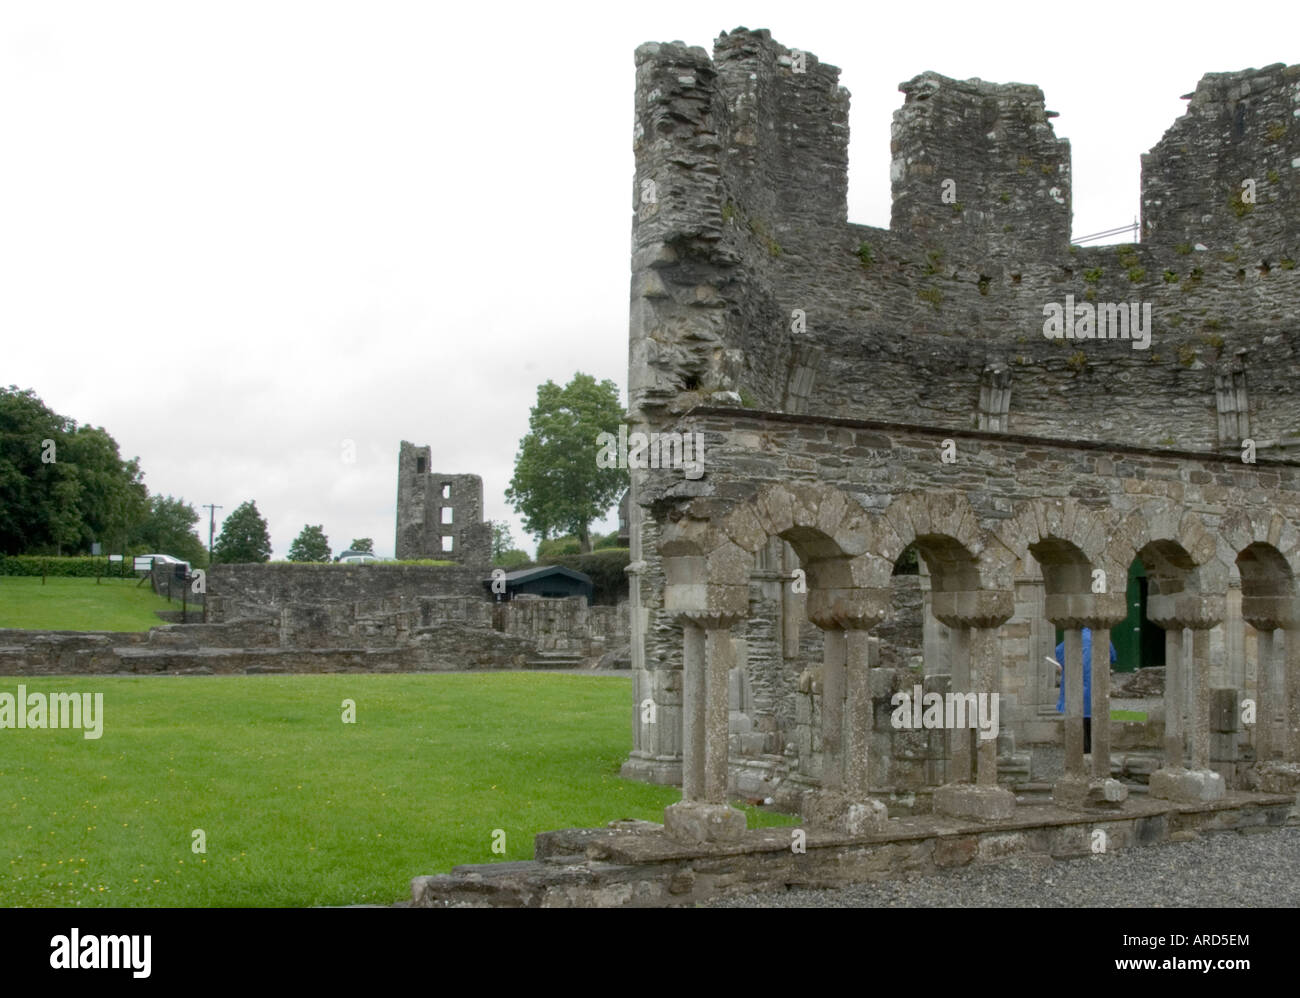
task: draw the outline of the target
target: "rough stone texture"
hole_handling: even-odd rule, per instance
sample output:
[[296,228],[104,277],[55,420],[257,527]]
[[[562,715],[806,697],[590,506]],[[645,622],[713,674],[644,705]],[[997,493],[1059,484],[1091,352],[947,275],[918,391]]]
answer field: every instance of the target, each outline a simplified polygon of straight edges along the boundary
[[278,564],[218,564],[211,567],[207,579],[209,621],[214,623],[244,615],[265,613],[289,604],[317,604],[333,601],[377,600],[394,596],[471,596],[486,603],[482,580],[488,577],[488,570],[474,567],[366,564],[348,565]]
[[1163,768],[1152,773],[1149,781],[1150,795],[1154,798],[1186,803],[1218,800],[1226,796],[1224,777],[1212,770],[1194,770],[1177,767],[1173,768]]
[[[958,672],[954,649],[968,628],[998,630],[969,675],[1001,695],[1000,779],[1015,781],[1034,766],[1016,747],[1057,741],[1052,628],[1116,626],[1127,610],[1121,581],[1137,556],[1147,568],[1150,619],[1172,631],[1196,627],[1195,654],[1214,677],[1196,688],[1186,753],[1239,779],[1241,732],[1209,728],[1210,686],[1242,688],[1251,670],[1236,659],[1242,619],[1278,628],[1296,620],[1292,579],[1300,566],[1300,465],[1288,457],[1300,411],[1294,395],[1300,279],[1294,267],[1300,210],[1295,196],[1296,66],[1207,77],[1190,108],[1143,164],[1145,242],[1137,246],[1069,247],[1070,156],[1037,87],[921,75],[906,83],[892,133],[894,210],[889,231],[846,222],[848,100],[835,67],[780,45],[765,31],[734,30],[717,38],[713,53],[671,42],[637,49],[629,367],[630,419],[638,428],[704,434],[704,477],[690,480],[674,469],[634,471],[629,511],[636,572],[632,658],[640,699],[665,694],[660,719],[682,720],[674,682],[650,675],[681,668],[680,609],[740,617],[732,632],[747,694],[737,707],[751,727],[731,733],[733,783],[770,776],[778,800],[795,801],[822,781],[824,707],[818,701],[824,627],[872,628],[892,644],[890,577],[895,560],[912,544],[923,558],[923,684]],[[869,766],[872,794],[904,794],[949,780],[944,736],[889,731],[880,696],[905,686],[910,656],[891,650],[876,657]],[[1151,305],[1149,348],[1127,339],[1050,339],[1043,335],[1045,305],[1069,300],[1080,306]],[[637,723],[626,774],[669,779],[678,760],[673,732]],[[1249,163],[1273,185],[1254,207],[1212,207],[1208,191]],[[1121,774],[1142,776],[1150,760],[1135,754],[1119,758]],[[1250,432],[1260,460],[1243,464],[1240,440]],[[805,572],[807,594],[791,592],[794,570]],[[1117,795],[1103,780],[1093,802]],[[1093,590],[1098,570],[1113,582]]]
[[933,806],[935,813],[951,817],[970,818],[982,821],[993,821],[1007,818],[1015,813],[1016,802],[1015,795],[1001,787],[966,784],[949,784],[936,788],[933,795]]
[[560,830],[536,836],[533,861],[455,867],[449,874],[413,878],[408,907],[636,907],[691,906],[708,899],[739,896],[762,890],[818,889],[892,880],[1004,862],[1017,857],[1044,860],[1094,856],[1095,831],[1105,832],[1108,854],[1212,832],[1282,828],[1295,808],[1293,797],[1238,793],[1223,801],[1193,805],[1131,800],[1101,818],[1041,805],[1031,815],[991,823],[937,816],[892,819],[878,835],[849,836],[805,830],[806,853],[793,850],[792,828],[748,830],[736,841],[700,845],[681,842],[649,823],[613,822],[609,828]]
[[1128,800],[1129,790],[1117,780],[1108,778],[1100,779],[1074,776],[1067,774],[1056,783],[1053,789],[1053,801],[1063,808],[1083,810],[1113,808]]
[[665,808],[665,831],[674,839],[687,843],[734,842],[742,838],[746,829],[746,821],[744,813],[727,805],[683,801]]
[[481,478],[477,475],[437,473],[432,471],[431,448],[402,441],[400,445],[397,500],[396,555],[397,560],[426,559],[448,560],[486,570],[491,563],[491,526],[483,522],[483,490]]
[[[86,673],[235,672],[415,671],[490,668],[579,668],[596,666],[612,645],[627,642],[626,607],[587,606],[585,598],[521,599],[498,605],[480,595],[412,598],[396,594],[367,600],[257,605],[257,615],[214,623],[155,628],[145,633],[97,633],[0,630],[0,667],[18,676]],[[223,617],[233,601],[213,595],[209,611]]]

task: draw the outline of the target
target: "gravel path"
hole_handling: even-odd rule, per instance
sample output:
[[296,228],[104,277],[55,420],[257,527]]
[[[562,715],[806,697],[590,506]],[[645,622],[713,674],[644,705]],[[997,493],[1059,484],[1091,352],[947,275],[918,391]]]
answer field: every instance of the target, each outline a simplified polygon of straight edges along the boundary
[[712,901],[702,907],[865,907],[869,908],[998,907],[1208,907],[1300,907],[1300,826],[1257,833],[1216,833],[1201,840],[1124,850],[1116,853],[1069,860],[1017,856],[996,864],[923,877],[823,890],[802,889],[760,893]]

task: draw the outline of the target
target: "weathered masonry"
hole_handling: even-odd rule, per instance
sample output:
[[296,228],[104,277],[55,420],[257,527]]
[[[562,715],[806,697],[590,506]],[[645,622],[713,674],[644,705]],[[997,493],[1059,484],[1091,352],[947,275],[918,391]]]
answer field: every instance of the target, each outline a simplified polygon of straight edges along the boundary
[[481,478],[477,475],[436,473],[431,470],[431,447],[400,443],[397,502],[396,555],[397,560],[426,559],[447,560],[474,567],[485,567],[491,564],[491,526],[483,522],[483,490]]
[[[1070,247],[1070,154],[1037,87],[922,75],[904,84],[892,134],[893,215],[888,231],[846,222],[848,97],[833,66],[775,43],[765,31],[736,30],[717,39],[713,55],[673,42],[638,49],[629,387],[635,430],[706,434],[705,474],[696,482],[668,469],[632,473],[634,744],[624,775],[683,784],[684,801],[668,810],[667,829],[683,841],[734,839],[745,827],[727,793],[771,786],[812,825],[857,834],[883,827],[886,796],[924,788],[937,814],[1008,819],[1017,805],[1006,784],[1017,744],[1064,742],[1066,772],[1054,782],[1058,805],[1119,805],[1127,789],[1111,778],[1107,636],[1129,614],[1124,588],[1136,565],[1144,577],[1146,618],[1163,631],[1168,680],[1163,767],[1149,778],[1152,797],[1182,801],[1220,800],[1230,790],[1210,751],[1225,690],[1258,703],[1258,722],[1232,735],[1249,765],[1229,769],[1240,785],[1295,793],[1300,772],[1300,533],[1300,468],[1290,456],[1300,430],[1300,324],[1300,65],[1205,76],[1185,114],[1143,161],[1143,242],[1123,247]],[[993,740],[893,730],[889,698],[918,682],[926,689],[998,695],[1005,735]],[[880,632],[894,614],[894,566],[911,548],[927,578],[923,671],[880,667]],[[1081,629],[1093,631],[1092,753],[1084,759]],[[1064,631],[1067,715],[1061,723],[1050,654]],[[1045,315],[1070,305],[1075,321],[1059,339],[1045,336]]]
[[[723,891],[841,884],[1033,853],[1084,856],[1099,835],[1112,849],[1294,820],[1300,777],[1300,472],[1292,444],[1299,439],[1300,65],[1205,76],[1182,117],[1143,161],[1143,241],[1135,246],[1071,248],[1070,154],[1037,87],[921,75],[905,84],[892,135],[893,215],[888,231],[846,221],[848,97],[834,68],[759,31],[736,29],[705,50],[671,42],[637,49],[629,386],[632,430],[704,434],[703,476],[666,469],[633,472],[629,512],[634,745],[623,775],[683,786],[663,825],[631,821],[538,835],[534,862],[468,867],[412,881],[413,905],[680,905]],[[1165,666],[1164,719],[1146,781],[1116,779],[1114,753],[1129,735],[1110,723],[1108,636],[1132,615],[1132,590]],[[1002,733],[893,728],[891,697],[917,688],[1001,704]],[[801,829],[751,830],[728,800],[767,793],[802,814]],[[1017,742],[1064,758],[1046,793],[1030,790]],[[1084,753],[1083,629],[1092,631],[1091,754]],[[1055,631],[1065,645],[1065,718],[1056,712]],[[1069,306],[1070,336],[1047,337],[1044,316]],[[900,581],[913,553],[920,560],[917,586]],[[918,636],[904,633],[919,600]]]

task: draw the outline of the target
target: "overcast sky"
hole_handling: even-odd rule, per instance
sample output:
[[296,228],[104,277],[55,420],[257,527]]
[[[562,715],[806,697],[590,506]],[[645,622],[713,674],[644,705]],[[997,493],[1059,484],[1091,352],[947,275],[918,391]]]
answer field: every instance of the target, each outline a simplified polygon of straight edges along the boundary
[[[1130,223],[1138,213],[1139,159],[1179,115],[1202,73],[1300,61],[1297,6],[957,4],[811,2],[518,3],[65,2],[0,0],[0,383],[34,389],[55,412],[109,429],[127,457],[139,456],[150,491],[233,508],[255,498],[280,559],[304,524],[322,523],[336,554],[355,536],[373,536],[379,555],[393,554],[398,441],[432,445],[434,470],[483,476],[486,518],[510,520],[518,546],[535,549],[503,497],[538,384],[583,371],[626,387],[634,50],[643,41],[680,40],[709,49],[720,30],[767,27],[778,41],[838,66],[852,97],[849,212],[851,221],[888,226],[890,118],[903,99],[896,85],[922,72],[1040,85],[1073,152],[1075,236]],[[356,463],[344,463],[345,441],[355,441]]]

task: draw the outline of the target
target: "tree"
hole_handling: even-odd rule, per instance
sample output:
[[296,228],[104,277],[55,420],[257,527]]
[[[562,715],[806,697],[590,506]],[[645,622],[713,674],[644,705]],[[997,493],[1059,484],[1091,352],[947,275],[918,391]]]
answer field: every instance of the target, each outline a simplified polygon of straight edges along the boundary
[[570,535],[540,540],[537,546],[537,559],[539,563],[547,561],[558,557],[583,553],[578,539]]
[[305,525],[289,549],[288,560],[295,562],[329,562],[331,555],[330,547],[322,525]]
[[148,513],[147,496],[138,459],[122,460],[116,441],[101,427],[83,426],[50,410],[31,389],[20,391],[13,385],[0,390],[0,554],[88,551],[92,540],[126,544],[129,534]]
[[213,563],[231,563],[264,562],[269,560],[272,548],[266,523],[256,508],[255,501],[246,501],[235,509],[225,520],[220,533],[214,544]]
[[496,564],[497,560],[504,552],[514,549],[514,542],[509,524],[505,521],[491,521],[492,534],[491,551],[493,563]]
[[512,571],[531,564],[532,560],[526,552],[520,549],[507,549],[493,559],[493,566]]
[[616,385],[608,380],[597,383],[592,376],[578,372],[564,389],[549,381],[539,387],[537,404],[531,409],[529,432],[521,441],[514,474],[505,496],[523,517],[526,530],[544,540],[560,532],[576,535],[582,552],[591,551],[588,525],[606,513],[628,485],[627,469],[597,467],[597,436],[603,432],[616,433],[623,416]]
[[69,537],[65,543],[72,550],[89,552],[91,543],[97,539],[128,538],[150,515],[150,501],[137,458],[123,462],[117,443],[103,427],[81,426],[70,433],[59,451],[58,462],[73,470],[77,484],[77,506],[79,523],[75,537]]
[[360,538],[358,539],[353,539],[349,546],[349,550],[359,553],[374,553],[372,538]]
[[155,495],[150,497],[148,513],[131,533],[129,544],[132,549],[150,552],[171,554],[198,566],[206,564],[208,555],[202,541],[193,528],[199,521],[199,515],[193,506],[182,500],[167,496]]

